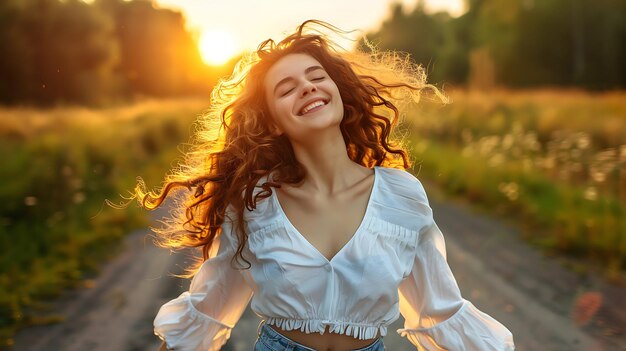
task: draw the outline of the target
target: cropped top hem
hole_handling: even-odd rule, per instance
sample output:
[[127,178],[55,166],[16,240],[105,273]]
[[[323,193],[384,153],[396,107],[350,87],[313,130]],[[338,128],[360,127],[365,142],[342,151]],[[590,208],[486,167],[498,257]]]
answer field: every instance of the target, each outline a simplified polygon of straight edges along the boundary
[[317,333],[324,334],[326,326],[329,326],[329,333],[334,333],[348,335],[362,340],[375,338],[379,331],[381,337],[386,335],[388,328],[384,325],[375,325],[345,321],[334,321],[318,319],[293,319],[274,317],[269,317],[266,321],[267,324],[274,325],[286,331],[299,329],[299,330],[308,334],[313,333]]
[[427,350],[434,349],[480,351],[514,351],[515,348],[511,332],[490,316],[479,310],[469,301],[464,299],[461,308],[449,318],[431,327],[419,328],[405,328],[396,330],[399,335],[406,338],[415,345],[423,345]]

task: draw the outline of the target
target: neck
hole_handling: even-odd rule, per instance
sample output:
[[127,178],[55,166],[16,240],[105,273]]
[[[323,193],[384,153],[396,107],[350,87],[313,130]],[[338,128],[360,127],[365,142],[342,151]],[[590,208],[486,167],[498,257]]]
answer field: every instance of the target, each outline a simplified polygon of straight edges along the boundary
[[350,187],[367,175],[371,171],[351,160],[348,155],[345,142],[338,127],[332,131],[308,140],[312,141],[308,144],[296,143],[292,143],[296,159],[303,165],[306,170],[306,175],[304,181],[299,187],[308,189],[313,192],[320,193],[331,196]]

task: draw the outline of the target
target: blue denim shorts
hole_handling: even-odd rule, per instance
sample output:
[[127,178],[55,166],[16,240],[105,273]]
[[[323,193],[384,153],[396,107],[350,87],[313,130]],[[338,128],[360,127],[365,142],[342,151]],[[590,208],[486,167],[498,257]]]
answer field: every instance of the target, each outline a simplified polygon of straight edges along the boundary
[[[316,350],[298,343],[284,336],[262,321],[259,326],[260,330],[258,333],[258,337],[254,345],[254,351],[316,351]],[[351,351],[384,351],[385,349],[382,337],[379,337],[372,343],[362,348],[356,349]]]

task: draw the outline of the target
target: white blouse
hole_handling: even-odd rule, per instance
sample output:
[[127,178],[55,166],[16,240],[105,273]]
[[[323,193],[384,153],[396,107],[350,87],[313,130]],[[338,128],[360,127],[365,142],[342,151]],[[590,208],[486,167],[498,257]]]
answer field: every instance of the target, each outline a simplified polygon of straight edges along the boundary
[[[374,167],[374,184],[362,222],[352,237],[330,261],[300,234],[284,213],[274,191],[270,197],[259,201],[253,211],[244,211],[245,229],[250,238],[242,254],[251,264],[250,269],[238,270],[231,267],[231,259],[237,247],[237,239],[231,221],[225,220],[219,242],[192,280],[189,290],[162,306],[154,321],[154,333],[165,341],[169,350],[199,351],[219,350],[227,341],[233,328],[250,301],[252,310],[268,323],[286,330],[298,329],[307,333],[324,333],[326,325],[331,333],[339,333],[362,339],[373,339],[378,331],[382,337],[387,334],[387,327],[402,314],[405,328],[396,330],[419,350],[450,350],[459,351],[514,350],[513,336],[507,328],[463,298],[447,262],[443,235],[434,221],[425,191],[420,181],[407,171],[392,168]],[[261,179],[255,191],[261,191],[260,184],[267,179]]]

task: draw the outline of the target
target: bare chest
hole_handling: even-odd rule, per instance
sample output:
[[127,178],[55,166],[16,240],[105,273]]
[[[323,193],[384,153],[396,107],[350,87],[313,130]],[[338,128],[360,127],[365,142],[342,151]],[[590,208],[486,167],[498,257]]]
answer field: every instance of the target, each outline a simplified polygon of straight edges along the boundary
[[367,210],[372,190],[373,179],[369,179],[352,191],[343,195],[324,199],[304,198],[291,194],[279,191],[279,201],[288,221],[294,226],[298,233],[330,261],[352,238],[362,223]]

